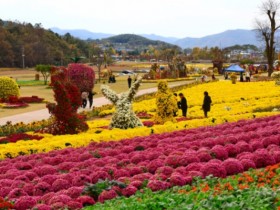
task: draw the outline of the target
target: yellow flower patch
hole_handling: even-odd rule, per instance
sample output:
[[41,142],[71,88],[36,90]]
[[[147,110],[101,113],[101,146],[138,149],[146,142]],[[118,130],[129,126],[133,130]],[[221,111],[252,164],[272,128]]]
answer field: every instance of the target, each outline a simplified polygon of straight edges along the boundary
[[[189,107],[187,115],[198,119],[187,120],[176,123],[167,122],[163,125],[155,125],[152,127],[143,127],[125,130],[117,129],[109,130],[103,127],[109,125],[110,121],[105,119],[99,120],[95,120],[88,122],[89,127],[89,131],[75,135],[54,136],[47,134],[43,134],[44,138],[39,141],[32,140],[28,141],[19,141],[15,143],[0,144],[0,160],[9,157],[15,157],[21,154],[30,154],[36,152],[46,152],[57,149],[62,149],[70,146],[77,147],[86,146],[92,142],[115,141],[138,136],[147,136],[153,133],[158,133],[170,132],[187,128],[195,128],[205,126],[211,126],[221,124],[227,122],[235,122],[242,119],[252,119],[258,117],[264,117],[279,114],[279,111],[265,110],[269,107],[280,107],[280,87],[275,85],[274,81],[270,82],[261,82],[241,83],[233,84],[229,81],[220,81],[222,82],[208,83],[192,87],[181,91],[187,98]],[[134,110],[137,112],[145,111],[154,114],[156,107],[154,99],[134,103]],[[203,100],[203,91],[208,91],[213,101],[213,105],[209,114],[209,118],[200,118],[204,115],[201,107]],[[178,115],[181,114],[179,109]]]

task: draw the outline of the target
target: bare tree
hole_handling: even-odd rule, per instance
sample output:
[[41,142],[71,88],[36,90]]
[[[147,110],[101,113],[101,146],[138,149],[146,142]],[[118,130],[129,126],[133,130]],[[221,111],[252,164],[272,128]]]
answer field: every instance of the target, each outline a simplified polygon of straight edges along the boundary
[[267,1],[263,2],[260,8],[261,14],[267,16],[265,20],[256,19],[255,23],[256,25],[255,29],[256,29],[257,34],[260,39],[265,42],[265,51],[267,59],[268,65],[268,76],[270,77],[273,72],[273,64],[275,56],[275,34],[277,30],[278,30],[280,26],[277,22],[277,17],[279,12],[280,6],[280,2],[276,0],[265,0]]

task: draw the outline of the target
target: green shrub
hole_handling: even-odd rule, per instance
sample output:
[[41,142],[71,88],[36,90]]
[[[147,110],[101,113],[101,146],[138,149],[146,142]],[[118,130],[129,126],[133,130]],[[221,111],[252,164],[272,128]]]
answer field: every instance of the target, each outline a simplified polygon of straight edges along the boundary
[[11,79],[13,78],[2,76],[4,77],[0,77],[0,98],[4,98],[5,99],[9,97],[10,96],[19,96],[19,88],[17,84],[14,79]]

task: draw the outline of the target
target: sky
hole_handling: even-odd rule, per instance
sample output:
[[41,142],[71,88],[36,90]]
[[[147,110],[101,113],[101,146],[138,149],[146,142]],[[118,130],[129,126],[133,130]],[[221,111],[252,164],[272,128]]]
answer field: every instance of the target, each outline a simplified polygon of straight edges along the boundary
[[165,36],[181,38],[188,37],[194,37],[198,38],[232,29],[253,29],[254,25],[254,19],[260,16],[259,8],[263,0],[136,0],[37,0],[0,0],[0,19],[30,23],[34,24],[39,22],[45,28],[57,27],[61,29],[85,29],[93,32],[97,32],[113,34],[122,34],[126,33],[137,34],[155,34]]

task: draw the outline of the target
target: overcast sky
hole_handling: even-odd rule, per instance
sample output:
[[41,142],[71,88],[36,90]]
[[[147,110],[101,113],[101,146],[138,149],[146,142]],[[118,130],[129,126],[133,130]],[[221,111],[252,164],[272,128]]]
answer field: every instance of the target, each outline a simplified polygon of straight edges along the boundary
[[254,20],[259,14],[259,7],[263,1],[261,0],[136,0],[38,0],[0,0],[0,19],[5,20],[17,20],[21,22],[40,23],[45,28],[57,27],[63,29],[86,29],[93,32],[98,32],[116,34],[130,33],[139,34],[154,34],[181,38],[186,37],[199,37],[222,32],[229,29],[252,29]]

